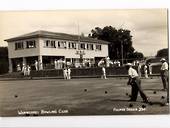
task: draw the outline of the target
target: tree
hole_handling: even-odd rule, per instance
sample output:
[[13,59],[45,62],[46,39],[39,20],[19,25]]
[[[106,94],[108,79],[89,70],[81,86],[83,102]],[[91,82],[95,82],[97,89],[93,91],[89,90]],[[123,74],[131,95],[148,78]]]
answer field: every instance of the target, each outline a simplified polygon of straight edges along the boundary
[[163,57],[167,58],[168,56],[168,48],[163,48],[165,49],[161,49],[157,51],[157,53],[156,57]]
[[144,58],[144,57],[143,53],[135,51],[135,52],[128,55],[127,58],[128,59],[130,60],[127,62],[132,62],[134,60],[140,60]]
[[131,59],[132,58],[143,58],[143,54],[139,52],[134,52],[135,50],[133,46],[132,45],[132,36],[130,32],[130,30],[122,29],[117,29],[111,26],[107,26],[102,29],[103,28],[96,27],[96,28],[91,30],[91,34],[89,34],[89,37],[95,38],[103,40],[110,42],[109,47],[109,57],[112,59],[121,59],[122,55],[121,49],[123,48],[123,58]]
[[8,71],[8,48],[6,47],[0,47],[0,74],[7,73]]

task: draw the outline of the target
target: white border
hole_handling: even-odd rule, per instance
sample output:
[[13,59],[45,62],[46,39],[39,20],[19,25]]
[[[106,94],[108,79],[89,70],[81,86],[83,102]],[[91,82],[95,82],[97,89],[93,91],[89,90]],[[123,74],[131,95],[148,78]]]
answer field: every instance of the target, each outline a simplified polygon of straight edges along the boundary
[[[27,118],[21,117],[10,117],[0,118],[0,127],[6,128],[10,127],[23,128],[28,128],[41,127],[45,128],[49,127],[64,128],[169,128],[170,126],[170,116],[168,115],[158,115],[134,116],[130,115],[132,116],[84,116],[86,117],[78,116],[56,117],[30,117],[32,118],[26,117]],[[166,8],[170,9],[169,4],[170,6],[170,0],[0,0],[0,11],[11,10],[43,10],[72,9],[123,9],[150,8]]]
[[0,10],[47,10],[66,9],[114,9],[139,8],[168,8],[169,0],[0,0]]

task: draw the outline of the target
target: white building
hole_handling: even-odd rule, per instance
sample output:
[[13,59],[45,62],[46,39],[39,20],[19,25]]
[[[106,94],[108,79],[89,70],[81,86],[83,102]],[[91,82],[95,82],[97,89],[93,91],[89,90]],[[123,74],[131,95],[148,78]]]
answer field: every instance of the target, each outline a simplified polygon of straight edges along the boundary
[[22,63],[30,65],[33,65],[35,61],[36,60],[43,63],[45,65],[43,66],[53,63],[54,59],[58,59],[62,58],[73,63],[77,61],[79,61],[80,57],[79,53],[80,51],[84,53],[83,58],[84,59],[88,59],[92,62],[96,61],[94,60],[99,60],[100,58],[108,56],[108,42],[87,37],[82,37],[82,36],[59,33],[44,31],[40,30],[42,31],[37,31],[19,36],[4,40],[8,42],[8,46],[9,66],[9,72],[13,72],[17,65],[19,62],[22,66]]

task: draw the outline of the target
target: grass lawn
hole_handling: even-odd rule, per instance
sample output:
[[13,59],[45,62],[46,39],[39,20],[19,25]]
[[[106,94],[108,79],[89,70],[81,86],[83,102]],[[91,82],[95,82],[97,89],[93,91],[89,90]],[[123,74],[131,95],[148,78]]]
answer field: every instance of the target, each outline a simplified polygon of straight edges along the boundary
[[[131,114],[129,115],[156,114],[169,114],[169,107],[160,105],[161,103],[166,101],[166,97],[167,93],[165,91],[161,91],[162,85],[160,78],[146,79],[142,79],[142,86],[144,91],[148,96],[153,103],[153,105],[149,105],[142,102],[140,95],[138,95],[137,102],[128,102],[129,98],[126,93],[130,94],[131,90],[130,86],[126,86],[127,80],[126,78],[111,78],[104,80],[97,78],[85,78],[81,79],[73,79],[69,80],[57,79],[35,80],[26,80],[4,81],[0,81],[0,116],[38,116],[51,116],[84,115],[124,115]],[[152,93],[156,90],[156,94]],[[39,112],[37,113],[33,114],[35,112]]]

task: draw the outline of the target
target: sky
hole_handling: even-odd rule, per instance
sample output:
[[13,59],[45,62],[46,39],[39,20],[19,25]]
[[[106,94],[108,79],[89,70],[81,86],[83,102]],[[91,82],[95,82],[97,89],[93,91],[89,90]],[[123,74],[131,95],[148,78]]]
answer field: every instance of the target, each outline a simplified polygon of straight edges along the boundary
[[167,24],[167,9],[132,9],[134,10],[126,9],[118,9],[116,10],[67,10],[45,11],[0,11],[0,46],[7,46],[7,42],[3,40],[10,38],[31,32],[39,30],[45,30],[55,32],[60,32],[64,33],[73,34],[83,33],[87,35],[96,27],[102,28],[106,26],[111,26],[117,28],[130,29],[132,37],[133,45],[136,51],[141,52],[146,56],[152,56],[156,55],[157,51],[160,49],[168,47]]

